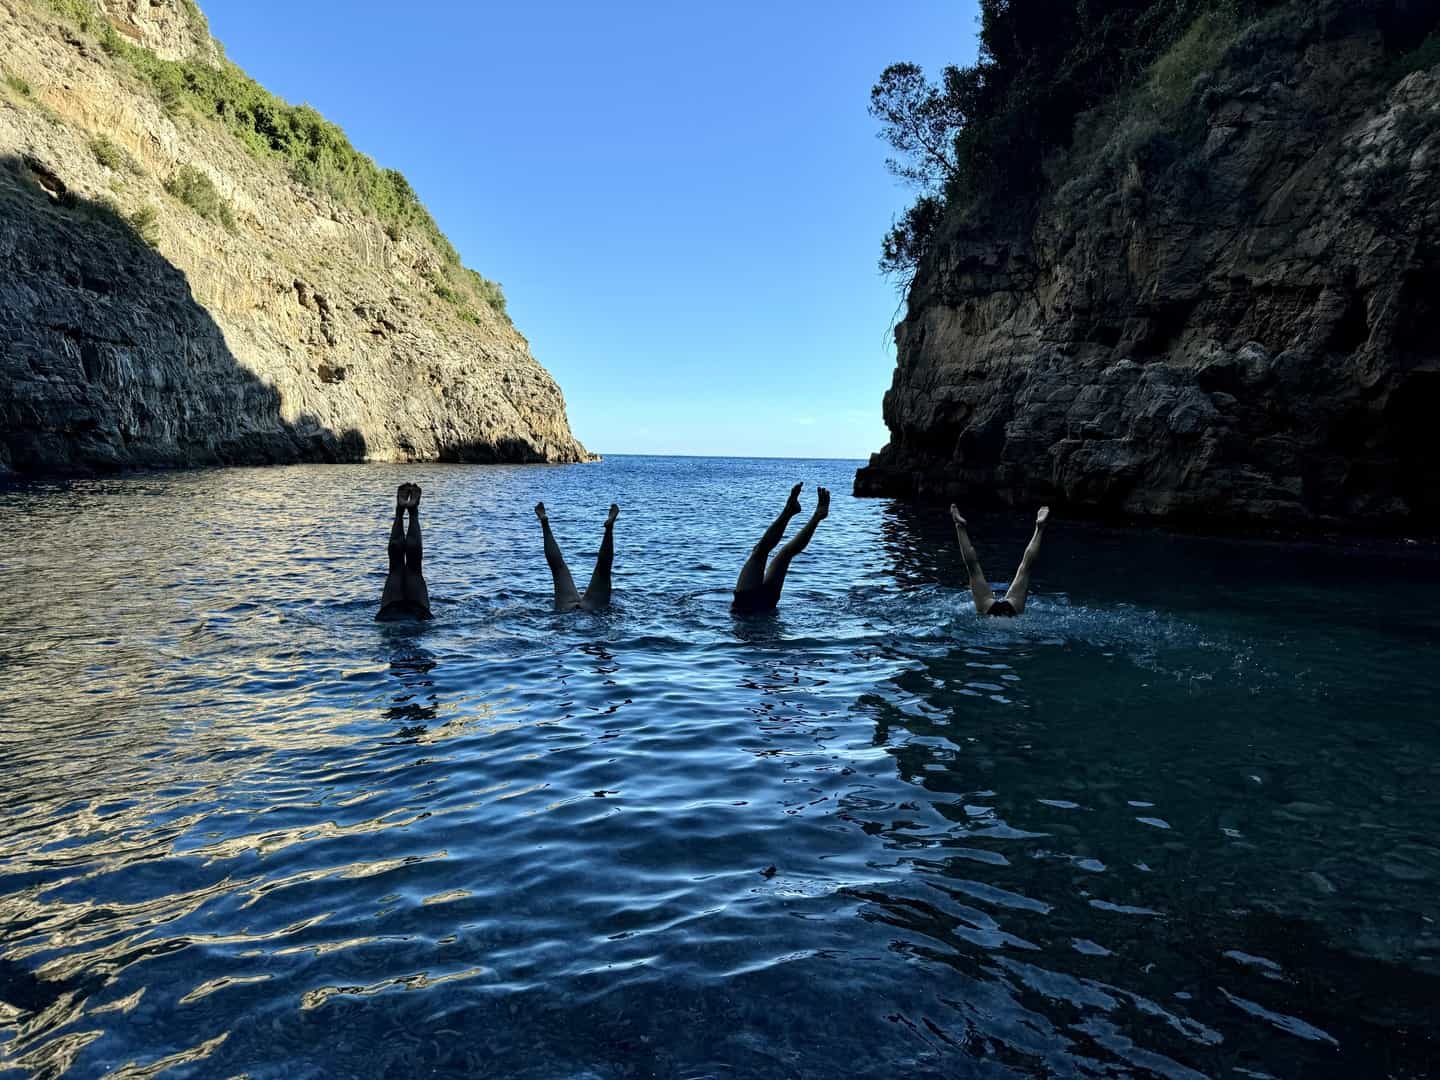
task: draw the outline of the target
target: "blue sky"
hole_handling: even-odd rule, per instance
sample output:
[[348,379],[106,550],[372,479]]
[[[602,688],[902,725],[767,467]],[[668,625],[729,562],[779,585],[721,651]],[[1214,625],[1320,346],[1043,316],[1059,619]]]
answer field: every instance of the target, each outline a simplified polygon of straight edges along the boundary
[[509,4],[422,0],[398,7],[390,0],[201,0],[214,32],[235,61],[276,94],[315,105],[379,163],[404,171],[469,265],[504,284],[512,318],[565,391],[573,430],[590,448],[604,453],[649,452],[775,456],[863,457],[885,443],[880,403],[895,365],[889,326],[899,298],[876,268],[880,237],[911,195],[883,170],[886,151],[866,110],[869,88],[887,63],[911,59],[936,74],[944,63],[974,60],[975,0],[733,2],[728,4],[532,2]]

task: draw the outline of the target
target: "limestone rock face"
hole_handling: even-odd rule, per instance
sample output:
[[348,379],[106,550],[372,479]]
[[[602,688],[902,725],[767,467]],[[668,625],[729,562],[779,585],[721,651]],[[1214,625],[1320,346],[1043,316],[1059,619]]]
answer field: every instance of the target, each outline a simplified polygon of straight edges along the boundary
[[[569,430],[562,393],[505,316],[486,307],[462,312],[432,286],[442,260],[424,236],[409,236],[293,182],[282,162],[254,158],[219,123],[170,114],[127,66],[39,2],[0,0],[0,147],[0,470],[47,471],[132,466],[316,460],[428,460],[575,462],[591,458]],[[163,56],[208,59],[219,55],[198,12],[182,0],[99,0],[116,31]],[[206,218],[165,190],[165,181],[187,166],[207,176],[234,213],[233,228]]]
[[892,441],[856,475],[856,494],[917,496],[1030,506],[1049,501],[1086,515],[1157,518],[1192,525],[1397,528],[1440,524],[1440,68],[1396,74],[1373,27],[1358,18],[1330,36],[1276,30],[1233,49],[1223,68],[1191,96],[1189,122],[1201,125],[1188,159],[1159,171],[1145,154],[1166,131],[1139,138],[1122,124],[1087,146],[1081,137],[1036,209],[1016,225],[951,220],[912,285],[907,316],[897,329],[898,367],[883,406]]
[[218,58],[219,50],[209,33],[203,14],[195,3],[184,0],[95,0],[95,6],[116,30],[134,43],[145,47],[164,59],[179,60],[197,57],[212,60]]

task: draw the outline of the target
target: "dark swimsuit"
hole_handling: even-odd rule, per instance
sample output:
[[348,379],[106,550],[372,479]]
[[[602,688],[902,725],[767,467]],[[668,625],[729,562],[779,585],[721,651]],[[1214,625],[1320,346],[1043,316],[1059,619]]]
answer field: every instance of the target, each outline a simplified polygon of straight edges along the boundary
[[779,598],[779,590],[763,585],[761,587],[744,591],[735,591],[732,606],[732,612],[743,614],[753,614],[766,613],[776,610]]
[[1018,613],[1008,600],[1002,599],[998,599],[992,604],[986,613],[988,616],[1003,617],[1016,617]]
[[433,615],[428,607],[406,600],[388,602],[376,615],[376,621],[391,621],[414,620],[420,621],[432,619]]

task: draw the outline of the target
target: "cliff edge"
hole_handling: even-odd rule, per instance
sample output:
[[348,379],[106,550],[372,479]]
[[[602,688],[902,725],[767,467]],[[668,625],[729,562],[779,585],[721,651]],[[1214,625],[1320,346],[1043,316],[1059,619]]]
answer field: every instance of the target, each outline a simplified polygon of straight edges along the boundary
[[590,457],[568,428],[563,395],[506,315],[500,286],[465,268],[399,173],[378,168],[314,111],[274,99],[226,59],[192,0],[0,0],[0,440],[0,471],[41,472],[134,466],[332,460],[584,461]]
[[1047,501],[1088,516],[1158,519],[1193,526],[1404,529],[1440,527],[1440,444],[1431,425],[1440,414],[1440,69],[1432,25],[1398,43],[1376,16],[1386,5],[1328,0],[1286,6],[1238,28],[1168,112],[1144,104],[1142,87],[1081,116],[1070,145],[1046,160],[1044,189],[1026,205],[950,205],[917,269],[896,334],[898,365],[883,407],[892,440],[856,476],[855,494],[929,497],[1030,507]]

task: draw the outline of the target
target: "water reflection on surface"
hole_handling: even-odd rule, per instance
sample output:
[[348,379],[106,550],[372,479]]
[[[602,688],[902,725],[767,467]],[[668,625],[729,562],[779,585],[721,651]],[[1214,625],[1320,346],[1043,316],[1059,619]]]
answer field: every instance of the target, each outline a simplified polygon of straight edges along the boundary
[[[0,507],[40,540],[6,555],[0,698],[0,1062],[36,1076],[183,1075],[827,1076],[1428,1076],[1436,1056],[1439,734],[1436,710],[1440,575],[1430,549],[1207,541],[1062,524],[1052,530],[1024,619],[982,621],[968,614],[963,571],[941,510],[839,498],[771,618],[735,620],[726,611],[736,566],[795,478],[847,490],[848,464],[619,458],[589,469],[329,468],[224,471],[25,486],[0,493]],[[371,621],[383,574],[387,502],[402,477],[426,485],[427,571],[438,620],[419,628]],[[622,502],[613,612],[556,616],[530,505],[543,498],[576,568],[592,557],[609,499]],[[992,577],[1009,573],[1029,532],[1024,519],[976,514],[975,536]]]

